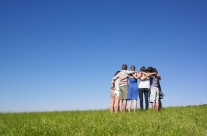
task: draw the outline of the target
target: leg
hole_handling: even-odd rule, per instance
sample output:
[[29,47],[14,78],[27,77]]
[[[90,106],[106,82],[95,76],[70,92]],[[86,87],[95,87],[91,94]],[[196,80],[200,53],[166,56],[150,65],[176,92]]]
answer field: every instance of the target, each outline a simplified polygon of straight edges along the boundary
[[125,112],[126,110],[127,100],[123,100],[123,110],[121,111]]
[[143,89],[139,89],[139,93],[140,103],[140,110],[144,109],[143,108]]
[[134,100],[134,113],[136,111],[137,107],[137,100]]
[[128,95],[128,86],[123,86],[123,112],[127,111],[126,110],[127,103]]
[[115,98],[113,96],[110,101],[110,112],[113,112],[114,110],[114,102]]
[[155,106],[157,111],[159,110],[159,102],[157,101]]
[[157,101],[157,95],[156,97],[157,92],[157,88],[155,87],[151,87],[150,101],[151,104],[152,102],[152,109],[154,112],[155,109],[155,105],[157,104],[155,104]]
[[156,110],[155,109],[155,102],[153,102],[152,105],[152,111]]
[[162,103],[160,98],[159,101],[159,111],[162,107]]
[[132,100],[129,100],[128,103],[128,112],[130,112],[131,108],[131,106]]
[[145,92],[144,90],[145,102],[145,109],[148,110],[149,106],[149,102],[148,97],[149,99],[148,88]]
[[158,112],[159,108],[159,90],[160,89],[156,88],[156,109]]
[[123,89],[120,85],[120,87],[119,90],[120,88],[119,93],[119,100],[120,100],[119,104],[119,108],[120,112],[123,112]]
[[123,100],[120,100],[119,103],[119,109],[121,113],[123,111],[122,106]]
[[118,111],[119,103],[119,97],[117,96],[115,96],[115,99],[114,110],[117,114]]

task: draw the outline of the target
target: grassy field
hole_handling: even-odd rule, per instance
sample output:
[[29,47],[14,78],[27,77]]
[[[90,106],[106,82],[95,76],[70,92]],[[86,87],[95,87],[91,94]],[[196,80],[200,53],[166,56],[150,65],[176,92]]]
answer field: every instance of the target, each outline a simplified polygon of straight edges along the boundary
[[108,110],[78,111],[47,112],[18,113],[0,113],[0,136],[18,136],[24,135],[33,136],[31,135],[40,136],[44,135],[51,136],[106,136],[110,135],[127,136],[149,135],[154,136],[154,135],[185,136],[207,136],[207,106],[189,106],[187,107],[177,107],[163,108],[160,112],[144,111],[140,111],[128,113],[116,113],[118,114],[110,113]]

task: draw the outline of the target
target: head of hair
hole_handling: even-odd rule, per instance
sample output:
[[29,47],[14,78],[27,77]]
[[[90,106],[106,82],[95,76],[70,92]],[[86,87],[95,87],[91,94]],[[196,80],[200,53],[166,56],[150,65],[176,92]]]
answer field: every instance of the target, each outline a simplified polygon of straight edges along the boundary
[[153,68],[153,72],[158,73],[158,72],[156,68]]
[[147,68],[147,72],[151,72],[150,73],[154,72],[153,69],[154,68],[150,66]]
[[121,71],[115,71],[117,72],[113,75],[115,76]]
[[133,65],[130,67],[132,71],[135,71],[135,66]]
[[122,70],[127,70],[127,64],[123,64],[122,66]]
[[146,70],[145,66],[142,66],[140,69],[141,72],[146,72]]

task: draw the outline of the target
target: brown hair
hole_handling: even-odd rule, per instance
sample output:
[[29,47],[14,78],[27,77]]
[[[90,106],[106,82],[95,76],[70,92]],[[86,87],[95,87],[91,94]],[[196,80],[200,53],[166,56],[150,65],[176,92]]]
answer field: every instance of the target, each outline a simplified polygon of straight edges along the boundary
[[122,70],[127,70],[127,64],[123,64],[122,66]]
[[145,72],[146,72],[146,69],[143,65],[140,70],[140,71]]
[[135,71],[135,66],[133,65],[130,67],[132,71]]

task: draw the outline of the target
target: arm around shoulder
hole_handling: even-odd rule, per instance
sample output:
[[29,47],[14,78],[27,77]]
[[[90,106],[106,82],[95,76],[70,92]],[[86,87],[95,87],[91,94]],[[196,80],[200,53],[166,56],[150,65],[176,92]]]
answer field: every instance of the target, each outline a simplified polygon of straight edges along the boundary
[[120,73],[117,74],[117,75],[112,78],[112,80],[116,81],[119,77]]

